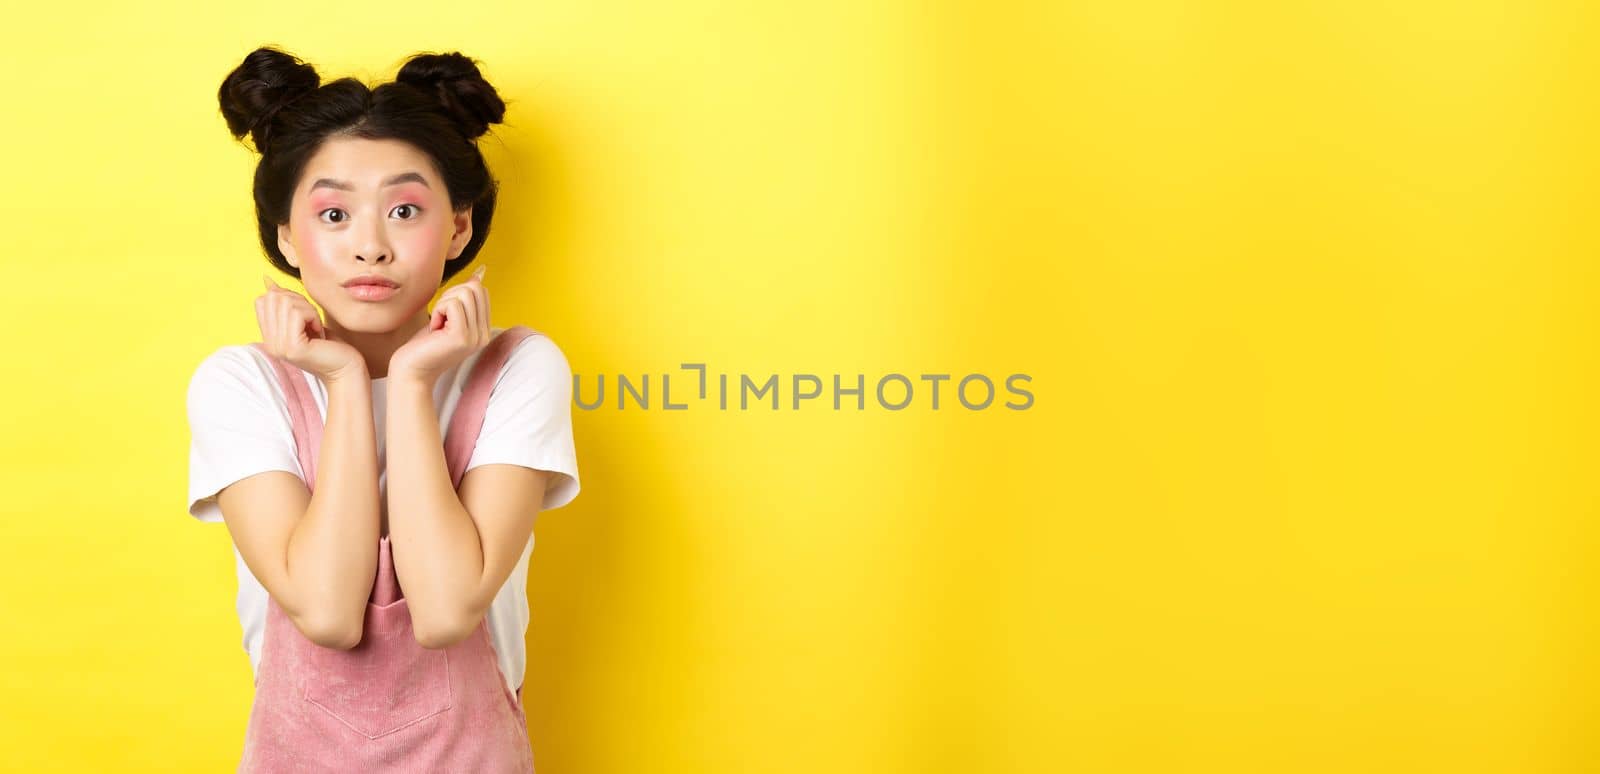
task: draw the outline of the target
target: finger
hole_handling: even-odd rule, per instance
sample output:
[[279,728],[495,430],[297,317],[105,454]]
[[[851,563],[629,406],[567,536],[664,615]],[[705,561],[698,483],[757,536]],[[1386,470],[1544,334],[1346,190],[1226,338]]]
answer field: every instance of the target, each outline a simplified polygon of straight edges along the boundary
[[472,288],[462,295],[461,299],[467,324],[464,331],[464,341],[472,347],[482,346],[482,328],[483,322],[478,297],[481,287],[474,283]]
[[289,296],[292,291],[285,289],[285,293],[279,295],[278,304],[279,329],[283,347],[287,351],[300,352],[300,339],[296,330],[298,319],[297,310]]
[[281,340],[278,333],[276,306],[271,296],[262,299],[262,330],[264,340],[274,355],[281,357],[284,353],[281,347]]
[[304,323],[302,311],[291,304],[286,304],[284,311],[285,324],[284,329],[288,346],[298,348],[302,340]]
[[460,326],[462,320],[456,295],[452,294],[442,299],[436,308],[442,320],[441,328],[451,333]]
[[324,331],[320,309],[302,296],[295,306],[301,308],[304,318],[302,327],[309,339],[321,339]]
[[274,300],[272,304],[277,339],[281,351],[288,355],[292,350],[294,345],[294,340],[289,334],[289,326],[287,300],[280,294]]
[[481,266],[465,279],[450,287],[446,292],[454,291],[459,289],[464,290],[473,286],[481,284],[481,281],[486,269],[486,265]]
[[458,296],[458,303],[462,306],[463,321],[462,340],[467,343],[475,345],[478,340],[478,318],[476,304],[473,298],[473,294],[469,288]]
[[265,296],[260,296],[255,299],[254,305],[258,323],[258,328],[261,334],[263,343],[270,344],[264,309]]
[[458,283],[442,289],[434,303],[434,308],[436,309],[441,307],[458,292],[462,285]]
[[463,284],[457,284],[445,290],[441,293],[435,307],[442,307],[447,301],[457,297],[465,291],[466,286]]
[[327,327],[322,313],[317,307],[313,306],[309,313],[308,319],[311,333],[313,338],[323,339],[327,339]]
[[306,323],[306,329],[310,339],[320,339],[324,338],[325,329],[322,323],[320,312],[314,306],[307,312]]
[[470,281],[450,288],[441,298],[441,304],[447,299],[456,301],[462,305],[464,316],[462,320],[470,328],[476,328],[480,320],[487,320],[487,316],[480,311],[484,309],[484,300],[486,296],[486,289],[476,282]]
[[293,297],[289,300],[293,309],[298,310],[301,316],[300,325],[309,326],[313,334],[317,334],[322,329],[321,316],[317,308],[306,298],[298,292],[288,291]]
[[487,289],[480,284],[475,290],[473,297],[476,304],[476,316],[479,322],[479,337],[478,345],[482,346],[488,343],[491,335],[491,318],[489,312],[489,301]]
[[290,333],[297,345],[304,345],[312,337],[308,331],[311,323],[311,319],[303,305],[291,302],[289,313],[290,324]]
[[450,299],[446,304],[448,323],[446,328],[457,336],[459,340],[466,340],[470,335],[470,329],[471,321],[468,316],[466,306],[458,293]]

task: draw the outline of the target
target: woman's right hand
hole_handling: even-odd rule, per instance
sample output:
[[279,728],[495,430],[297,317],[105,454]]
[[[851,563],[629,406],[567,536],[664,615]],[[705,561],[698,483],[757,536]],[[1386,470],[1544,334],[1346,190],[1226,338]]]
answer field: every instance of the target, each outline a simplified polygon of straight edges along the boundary
[[263,274],[266,292],[254,301],[264,348],[273,356],[314,374],[325,382],[366,373],[365,361],[357,350],[347,343],[329,339],[319,313],[307,298],[297,292],[279,286]]

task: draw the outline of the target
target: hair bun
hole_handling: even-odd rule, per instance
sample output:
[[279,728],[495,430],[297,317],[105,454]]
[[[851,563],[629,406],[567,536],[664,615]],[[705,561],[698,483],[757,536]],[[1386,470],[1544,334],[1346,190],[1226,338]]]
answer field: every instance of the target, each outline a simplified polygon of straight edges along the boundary
[[222,113],[232,134],[238,139],[249,133],[257,150],[264,153],[269,141],[273,118],[281,109],[298,98],[316,90],[320,84],[320,78],[312,66],[287,53],[271,47],[261,47],[251,52],[224,80],[218,94]]
[[412,86],[437,100],[443,109],[457,124],[466,138],[475,139],[486,132],[490,124],[501,123],[505,112],[505,104],[494,89],[484,78],[473,60],[458,52],[441,54],[419,54],[409,59],[398,72],[395,80]]

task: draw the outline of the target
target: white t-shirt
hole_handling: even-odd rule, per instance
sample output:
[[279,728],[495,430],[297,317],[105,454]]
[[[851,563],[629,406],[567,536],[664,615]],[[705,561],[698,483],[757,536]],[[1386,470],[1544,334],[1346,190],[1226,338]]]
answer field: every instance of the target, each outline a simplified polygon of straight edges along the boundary
[[[191,437],[188,495],[190,514],[204,523],[224,521],[215,495],[228,485],[263,471],[284,470],[305,478],[298,459],[285,396],[267,357],[248,344],[224,345],[202,361],[191,378],[186,398]],[[537,334],[525,338],[511,351],[490,396],[480,434],[466,470],[485,464],[506,463],[552,472],[541,509],[550,510],[570,502],[580,490],[571,419],[571,371],[563,352],[548,336]],[[525,635],[529,618],[525,583],[534,540],[531,536],[517,564],[486,613],[489,632],[509,689],[520,689],[525,671]],[[238,583],[237,609],[252,672],[259,667],[269,594],[248,568],[235,546]],[[471,369],[483,350],[478,351],[441,376],[435,386],[434,397],[442,439]],[[371,380],[380,492],[386,492],[385,421],[387,377]],[[322,418],[327,417],[327,392],[320,378],[298,371],[308,382]]]

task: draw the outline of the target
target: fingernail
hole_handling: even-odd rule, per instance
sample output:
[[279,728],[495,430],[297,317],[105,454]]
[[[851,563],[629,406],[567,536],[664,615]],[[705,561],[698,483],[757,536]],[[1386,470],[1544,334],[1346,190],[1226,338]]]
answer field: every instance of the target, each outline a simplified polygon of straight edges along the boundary
[[475,277],[481,281],[486,272],[486,264],[480,265],[475,274]]
[[266,274],[262,274],[265,287],[270,290],[275,285]]

